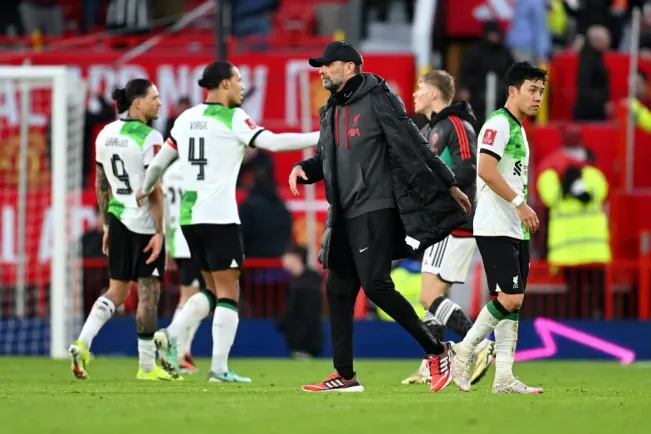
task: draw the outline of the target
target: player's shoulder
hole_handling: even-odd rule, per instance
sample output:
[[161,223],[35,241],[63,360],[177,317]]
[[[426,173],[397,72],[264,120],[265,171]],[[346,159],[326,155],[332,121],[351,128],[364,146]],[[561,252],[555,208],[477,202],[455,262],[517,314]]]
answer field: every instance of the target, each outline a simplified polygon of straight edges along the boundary
[[499,131],[508,132],[510,131],[510,122],[508,118],[508,114],[501,110],[492,113],[484,123],[482,129],[491,129]]

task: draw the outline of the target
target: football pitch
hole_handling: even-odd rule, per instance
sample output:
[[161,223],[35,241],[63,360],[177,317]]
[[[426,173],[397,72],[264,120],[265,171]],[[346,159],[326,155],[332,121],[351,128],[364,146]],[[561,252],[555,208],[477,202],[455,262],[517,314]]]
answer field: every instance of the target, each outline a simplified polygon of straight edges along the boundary
[[198,360],[201,373],[186,377],[182,382],[142,382],[135,380],[137,359],[99,358],[91,362],[89,379],[81,382],[73,378],[67,362],[38,358],[0,358],[0,433],[82,433],[87,434],[150,433],[226,434],[245,433],[438,433],[478,433],[516,431],[531,433],[648,433],[651,404],[651,366],[640,364],[622,366],[613,363],[559,362],[532,362],[516,364],[516,374],[531,385],[541,385],[546,389],[543,395],[523,396],[490,394],[494,367],[481,383],[469,393],[459,392],[453,385],[439,393],[430,393],[425,385],[401,385],[400,381],[415,369],[418,361],[358,360],[356,368],[366,392],[346,394],[300,392],[301,384],[322,379],[332,369],[330,360],[306,361],[251,359],[233,359],[229,365],[239,373],[252,377],[254,382],[248,385],[207,383],[205,374],[210,361]]

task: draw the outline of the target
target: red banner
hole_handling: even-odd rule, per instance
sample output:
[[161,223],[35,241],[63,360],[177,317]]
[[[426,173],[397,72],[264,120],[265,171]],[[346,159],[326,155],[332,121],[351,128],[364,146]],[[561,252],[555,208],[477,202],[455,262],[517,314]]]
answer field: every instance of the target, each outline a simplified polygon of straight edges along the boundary
[[[79,78],[87,83],[89,92],[102,94],[109,100],[113,89],[136,77],[146,77],[154,81],[158,87],[164,106],[157,124],[162,129],[180,96],[189,96],[194,104],[201,101],[204,95],[196,83],[204,67],[213,60],[212,56],[192,54],[180,59],[175,55],[154,52],[143,55],[124,65],[115,64],[122,53],[100,52],[33,53],[15,62],[22,63],[27,60],[34,65],[67,65]],[[309,89],[314,128],[318,128],[318,107],[323,104],[328,94],[323,88],[317,70],[308,66],[307,58],[320,53],[314,52],[283,54],[262,54],[233,56],[231,60],[238,66],[246,87],[254,90],[243,106],[256,122],[279,132],[301,129],[301,86],[300,77],[303,71],[310,70]],[[30,141],[28,161],[28,180],[27,215],[25,245],[28,258],[28,280],[41,285],[48,282],[52,232],[57,229],[51,226],[49,181],[47,149],[44,131],[50,117],[50,92],[39,90],[32,93],[32,103],[30,109]],[[18,91],[9,82],[0,87],[0,265],[0,281],[10,283],[15,280],[15,265],[17,261],[17,209],[16,205],[18,138],[20,119],[20,99]],[[401,54],[370,54],[364,56],[364,70],[384,77],[392,88],[406,101],[410,101],[416,73],[413,56]],[[94,222],[95,199],[93,189],[84,192],[83,207],[74,213],[72,224],[78,236]],[[304,200],[287,202],[295,217],[295,238],[305,241]],[[276,169],[285,170],[285,161],[276,161]],[[294,161],[297,157],[296,153],[288,153],[287,157]],[[323,219],[324,213],[319,211],[319,218]],[[318,224],[317,233],[324,229]]]
[[445,32],[448,37],[477,37],[481,36],[484,23],[488,21],[499,21],[505,30],[513,16],[514,5],[516,0],[447,0],[445,7]]

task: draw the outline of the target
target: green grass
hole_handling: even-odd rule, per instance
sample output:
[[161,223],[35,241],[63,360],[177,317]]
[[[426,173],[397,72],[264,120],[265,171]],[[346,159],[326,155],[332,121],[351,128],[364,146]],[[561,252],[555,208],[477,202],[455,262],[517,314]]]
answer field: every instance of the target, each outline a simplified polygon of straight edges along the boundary
[[207,383],[205,374],[209,361],[200,360],[201,374],[185,377],[185,381],[169,383],[145,383],[134,380],[138,364],[135,359],[100,358],[92,362],[89,380],[74,380],[67,363],[40,358],[0,358],[0,432],[9,434],[24,433],[78,433],[93,434],[152,433],[223,434],[246,433],[330,433],[458,433],[517,431],[529,433],[647,433],[651,404],[651,371],[645,366],[634,365],[625,367],[610,363],[548,362],[524,363],[517,365],[516,372],[526,383],[545,386],[544,395],[528,396],[491,395],[492,371],[471,393],[461,393],[452,386],[439,393],[429,393],[427,385],[401,386],[400,381],[415,369],[418,361],[357,361],[356,369],[367,391],[359,394],[310,394],[299,391],[301,384],[319,380],[332,369],[329,360],[307,361],[244,359],[230,361],[237,373],[253,377],[254,383],[247,385],[219,384]]

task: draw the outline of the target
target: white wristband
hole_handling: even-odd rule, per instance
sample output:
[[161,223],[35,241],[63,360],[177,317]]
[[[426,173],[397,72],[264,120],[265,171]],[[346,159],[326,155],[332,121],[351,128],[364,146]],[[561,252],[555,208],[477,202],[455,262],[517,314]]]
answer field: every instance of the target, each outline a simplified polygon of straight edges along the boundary
[[517,207],[521,205],[524,201],[524,197],[521,195],[519,194],[510,202],[512,206]]

